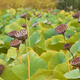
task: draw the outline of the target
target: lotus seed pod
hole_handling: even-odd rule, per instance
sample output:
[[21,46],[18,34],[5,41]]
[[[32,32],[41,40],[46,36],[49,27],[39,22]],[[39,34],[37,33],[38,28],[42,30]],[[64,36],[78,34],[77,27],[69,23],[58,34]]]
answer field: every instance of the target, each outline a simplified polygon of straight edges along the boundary
[[75,18],[79,18],[80,12],[79,10],[77,13],[73,14],[74,19]]
[[65,49],[70,50],[71,46],[71,44],[70,43],[66,43],[64,46]]
[[42,16],[41,14],[36,16],[39,18],[43,17]]
[[21,41],[22,40],[14,39],[15,40],[11,41],[10,46],[12,47],[19,48]]
[[26,20],[27,14],[26,12],[22,13],[20,16],[21,18],[25,18]]
[[72,10],[72,6],[68,7],[67,8],[67,9]]
[[67,34],[67,37],[70,38],[70,34]]
[[10,32],[9,31],[8,36],[15,38],[15,35],[17,31],[15,30],[14,30]]
[[59,34],[63,34],[66,30],[67,29],[67,25],[66,24],[62,24],[58,26],[55,28],[55,33]]
[[32,14],[36,15],[35,12]]
[[12,20],[12,18],[9,18],[9,20]]
[[25,29],[18,31],[15,35],[16,38],[20,40],[26,40],[28,33],[26,29]]
[[27,26],[25,22],[23,25],[22,23],[22,27],[25,28],[27,28],[25,27]]
[[16,18],[16,16],[13,17]]
[[41,15],[41,12],[39,12],[38,15]]
[[0,76],[2,74],[4,69],[4,65],[0,65]]
[[30,17],[26,18],[29,20],[30,20]]
[[46,17],[49,17],[47,14]]
[[73,58],[72,62],[71,60],[71,65],[75,67],[79,67],[80,69],[80,57],[75,57],[77,58]]
[[46,24],[51,25],[52,22],[51,21]]
[[57,13],[53,13],[53,15],[57,15]]
[[36,27],[38,24],[39,23],[34,23],[33,22],[32,27]]

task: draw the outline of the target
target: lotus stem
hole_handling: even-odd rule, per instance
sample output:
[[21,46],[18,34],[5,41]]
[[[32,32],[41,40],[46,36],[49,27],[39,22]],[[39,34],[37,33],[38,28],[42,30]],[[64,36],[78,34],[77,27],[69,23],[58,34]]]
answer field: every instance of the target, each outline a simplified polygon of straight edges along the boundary
[[65,44],[66,43],[65,34],[63,32],[64,39]]
[[19,48],[17,48],[16,51],[17,53],[17,57],[19,57],[20,63],[21,65],[22,63],[21,57],[19,53]]
[[[28,79],[30,80],[30,61],[28,51],[28,47],[26,50],[28,62]],[[25,42],[25,46],[26,48],[26,44]]]
[[67,51],[67,61],[68,67],[68,71],[70,71],[69,63],[68,56],[68,49]]
[[74,58],[74,57],[73,53],[69,50],[69,51],[71,54],[73,58]]
[[[28,51],[28,46],[26,50],[28,62],[28,79],[30,80],[30,61]],[[28,34],[29,46],[30,48],[30,41],[29,30],[29,29],[27,24],[26,28],[28,32]],[[25,42],[25,48],[26,46],[26,40]]]

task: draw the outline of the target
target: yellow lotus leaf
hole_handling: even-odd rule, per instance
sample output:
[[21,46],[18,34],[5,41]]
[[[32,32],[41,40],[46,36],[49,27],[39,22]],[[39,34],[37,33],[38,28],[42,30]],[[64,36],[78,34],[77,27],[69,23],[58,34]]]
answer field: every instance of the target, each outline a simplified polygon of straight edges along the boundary
[[66,11],[62,10],[61,9],[60,14],[64,14],[65,12]]

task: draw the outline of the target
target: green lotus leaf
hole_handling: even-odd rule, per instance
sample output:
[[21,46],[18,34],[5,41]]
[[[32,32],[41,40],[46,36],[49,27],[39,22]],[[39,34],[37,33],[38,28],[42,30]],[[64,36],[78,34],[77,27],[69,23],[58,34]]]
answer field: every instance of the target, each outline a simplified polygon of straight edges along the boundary
[[44,52],[42,53],[40,57],[41,58],[43,59],[48,63],[52,56],[56,54],[56,51],[48,50],[50,51]]
[[12,67],[12,71],[22,80],[26,80],[28,78],[28,74],[26,70],[26,66],[23,64],[22,64]]
[[73,70],[64,74],[65,77],[69,80],[79,80],[80,78],[79,69],[74,69],[76,70]]
[[51,28],[47,30],[43,33],[44,38],[46,39],[50,38],[55,35],[56,35],[55,30],[55,28]]
[[[60,71],[62,74],[65,74],[66,72],[69,72],[69,70],[71,70],[72,69],[72,66],[70,64],[68,65],[68,63],[63,63],[58,65],[55,68],[56,70]],[[68,67],[69,66],[69,67]]]
[[63,35],[56,35],[58,36],[54,36],[46,41],[47,48],[50,49],[60,51],[62,48],[64,51],[64,44],[65,44]]
[[25,20],[21,18],[12,23],[6,26],[5,27],[5,32],[8,33],[11,31],[16,30],[18,31],[23,29],[25,29],[20,26],[24,23],[25,23]]
[[[31,77],[38,69],[47,69],[47,64],[43,59],[39,58],[39,56],[32,50],[29,51],[30,63],[30,73]],[[22,62],[24,65],[26,69],[26,73],[28,70],[28,64],[27,60],[28,62],[27,57],[27,52],[25,55],[24,53],[21,57]],[[20,64],[20,61],[18,57],[14,62],[14,65],[17,66]],[[27,72],[27,74],[28,74],[28,73]]]
[[[77,52],[80,48],[79,44],[80,46],[80,41],[78,41],[74,43],[70,49],[74,56],[75,56]],[[73,58],[70,52],[68,50],[68,54],[69,60]]]
[[63,80],[68,80],[62,75],[63,74],[58,71],[54,69],[55,70],[48,70],[44,69],[40,69],[38,70],[31,76],[31,80],[47,80],[45,79],[49,80],[53,80],[51,79],[56,80],[56,79]]
[[21,80],[18,76],[17,77],[9,67],[6,62],[4,62],[1,58],[0,60],[0,64],[4,65],[4,69],[2,75],[1,73],[1,78],[4,80]]
[[5,54],[1,53],[3,54],[0,54],[0,59],[5,60],[3,61],[7,62],[9,61],[9,57]]
[[51,57],[48,63],[48,68],[52,70],[53,69],[58,65],[65,62],[66,60],[66,58],[63,52],[59,52],[57,53]]
[[16,10],[12,8],[8,9],[7,8],[7,13],[10,13],[15,15],[16,14]]

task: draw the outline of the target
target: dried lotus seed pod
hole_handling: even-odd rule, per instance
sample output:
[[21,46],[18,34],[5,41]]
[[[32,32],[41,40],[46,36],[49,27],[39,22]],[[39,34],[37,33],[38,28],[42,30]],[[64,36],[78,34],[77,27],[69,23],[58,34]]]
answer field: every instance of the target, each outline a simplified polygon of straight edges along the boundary
[[27,14],[26,12],[22,13],[20,16],[21,18],[25,18],[26,20]]
[[46,24],[51,25],[52,22],[51,21]]
[[36,27],[38,24],[39,23],[34,23],[33,22],[32,27]]
[[73,58],[72,62],[71,60],[71,65],[75,67],[79,67],[80,69],[80,57],[75,57],[77,58]]
[[22,27],[25,28],[27,28],[25,27],[27,26],[25,22],[23,25],[22,23]]
[[79,18],[80,14],[80,11],[76,12],[78,13],[73,14],[74,19],[75,18]]
[[12,47],[19,48],[21,41],[22,40],[14,39],[15,40],[11,41],[10,46]]
[[26,29],[25,29],[18,31],[15,35],[16,38],[20,40],[26,40],[28,33]]
[[71,46],[71,44],[70,43],[66,43],[64,46],[65,49],[70,50]]
[[59,34],[63,34],[66,30],[67,29],[67,25],[66,24],[62,24],[58,26],[55,28],[55,33]]
[[17,31],[15,30],[14,30],[10,32],[9,31],[8,36],[15,38],[15,35]]
[[4,65],[0,65],[0,76],[2,74],[4,69]]

